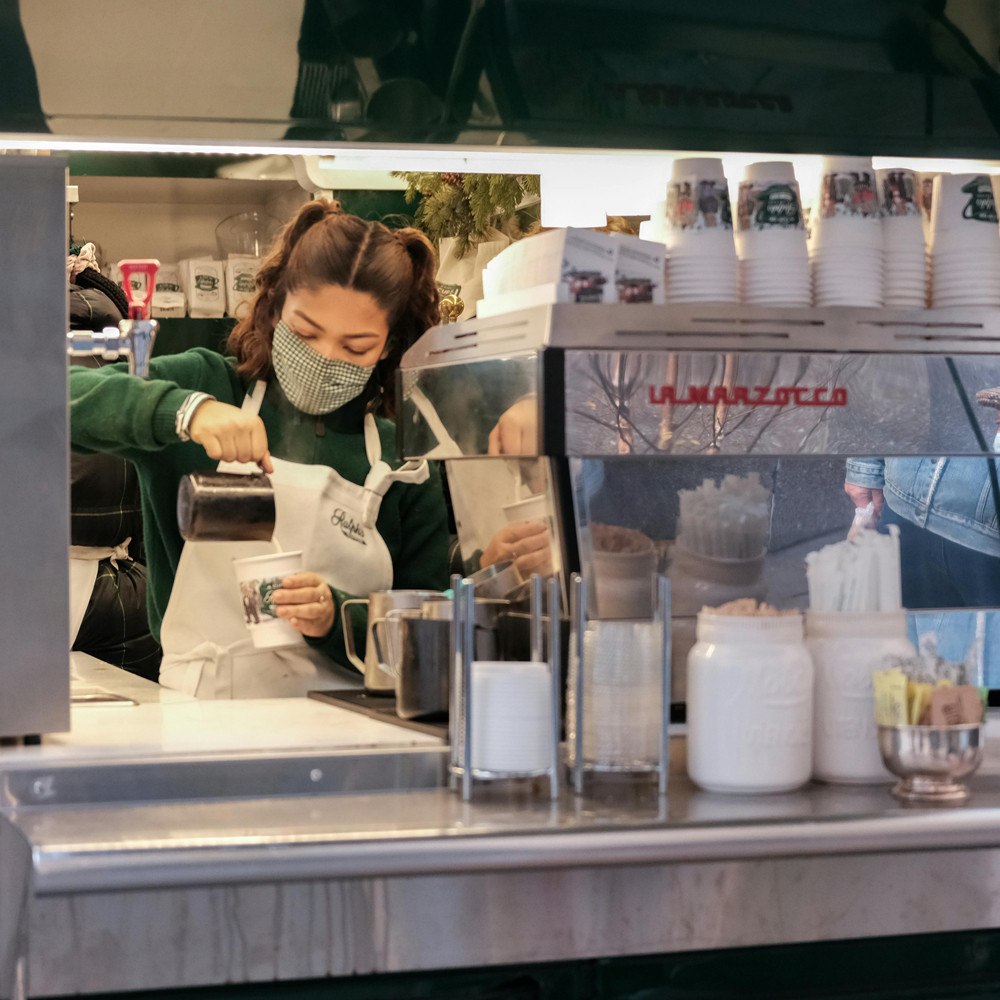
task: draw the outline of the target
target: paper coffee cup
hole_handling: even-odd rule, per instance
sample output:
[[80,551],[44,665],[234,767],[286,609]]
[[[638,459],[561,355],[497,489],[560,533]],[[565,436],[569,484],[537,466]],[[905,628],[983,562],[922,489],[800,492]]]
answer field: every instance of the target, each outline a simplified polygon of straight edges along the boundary
[[238,587],[237,596],[241,603],[242,611],[254,645],[258,648],[275,648],[304,644],[304,638],[285,621],[277,616],[277,610],[272,598],[273,592],[281,588],[283,578],[302,570],[303,554],[300,550],[232,560]]
[[523,499],[504,504],[502,508],[504,515],[508,523],[517,523],[537,520],[542,521],[547,520],[549,512],[548,499],[546,493],[540,493]]

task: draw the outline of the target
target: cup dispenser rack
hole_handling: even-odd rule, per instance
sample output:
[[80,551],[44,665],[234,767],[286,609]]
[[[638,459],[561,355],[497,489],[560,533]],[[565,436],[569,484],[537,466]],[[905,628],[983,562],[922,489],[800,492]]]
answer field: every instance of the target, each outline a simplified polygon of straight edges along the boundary
[[[560,620],[558,614],[549,615],[548,658],[544,658],[543,578],[535,574],[530,581],[530,662],[524,663],[501,661],[487,663],[475,659],[475,584],[456,575],[452,578],[455,606],[451,624],[451,648],[453,652],[450,717],[450,787],[459,790],[465,802],[471,799],[474,781],[547,777],[551,801],[559,797],[559,769],[561,673],[560,668]],[[560,584],[556,578],[548,580],[550,607],[559,608]],[[485,708],[489,696],[500,694],[490,700],[488,712]]]

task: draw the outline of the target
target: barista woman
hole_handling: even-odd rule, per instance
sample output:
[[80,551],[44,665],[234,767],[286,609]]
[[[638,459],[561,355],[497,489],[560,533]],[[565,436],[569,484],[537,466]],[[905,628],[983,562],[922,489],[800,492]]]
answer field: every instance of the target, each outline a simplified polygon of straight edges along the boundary
[[[345,686],[357,678],[346,662],[339,606],[345,598],[387,588],[441,588],[447,585],[448,527],[438,473],[424,462],[393,466],[394,424],[375,413],[384,411],[401,354],[438,318],[434,252],[426,237],[414,230],[394,231],[340,212],[327,201],[312,201],[297,212],[260,268],[252,310],[231,332],[228,358],[202,348],[152,360],[149,381],[137,381],[118,365],[100,370],[70,369],[72,440],[75,449],[115,453],[133,462],[140,478],[149,573],[149,617],[165,651],[159,680],[165,685],[206,698],[295,696],[318,687]],[[262,543],[183,542],[176,524],[176,494],[181,477],[194,470],[213,468],[220,462],[259,463],[275,487],[276,540],[284,550],[303,549],[305,571],[287,577],[274,596],[279,615],[304,637],[302,645],[274,650],[253,649],[246,629],[231,559],[273,550]],[[364,623],[353,623],[360,639]]]

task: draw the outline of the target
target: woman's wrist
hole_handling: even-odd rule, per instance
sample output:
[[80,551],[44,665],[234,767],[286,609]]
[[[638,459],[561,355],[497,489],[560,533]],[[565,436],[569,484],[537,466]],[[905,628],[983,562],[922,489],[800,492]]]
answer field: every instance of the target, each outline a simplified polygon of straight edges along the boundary
[[185,442],[190,440],[190,426],[196,411],[203,403],[215,399],[211,394],[203,392],[194,392],[187,396],[177,411],[175,419],[175,431],[180,441]]

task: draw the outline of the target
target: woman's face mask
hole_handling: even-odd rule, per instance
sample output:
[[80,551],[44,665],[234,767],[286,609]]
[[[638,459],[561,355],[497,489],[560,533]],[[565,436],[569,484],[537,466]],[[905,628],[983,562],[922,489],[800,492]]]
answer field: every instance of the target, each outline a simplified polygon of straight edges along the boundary
[[280,320],[275,329],[272,346],[272,361],[276,377],[285,395],[295,408],[311,415],[320,415],[332,412],[360,395],[369,381],[375,366],[360,366],[351,362],[327,358],[318,353]]
[[315,290],[301,289],[287,294],[272,341],[272,359],[277,379],[285,395],[296,408],[313,415],[331,412],[358,396],[365,388],[378,361],[386,355],[389,329],[388,315],[370,294],[336,285],[324,285]]

